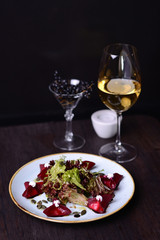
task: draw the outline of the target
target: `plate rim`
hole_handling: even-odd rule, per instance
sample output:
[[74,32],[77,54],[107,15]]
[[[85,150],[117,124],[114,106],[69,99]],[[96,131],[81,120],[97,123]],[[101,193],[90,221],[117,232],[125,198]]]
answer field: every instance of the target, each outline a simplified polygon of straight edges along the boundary
[[[39,219],[41,219],[47,221],[61,223],[68,223],[66,224],[73,223],[82,223],[96,221],[110,216],[114,214],[122,209],[129,203],[133,196],[135,191],[135,183],[132,176],[128,170],[125,167],[114,161],[105,157],[98,155],[89,153],[73,152],[61,152],[63,153],[58,153],[46,155],[36,158],[28,162],[20,167],[12,176],[10,180],[8,190],[9,188],[9,194],[12,200],[17,207],[21,210],[30,215]],[[124,204],[114,211],[105,215],[90,219],[82,220],[78,221],[74,220],[68,220],[70,221],[55,219],[49,218],[37,215],[22,207],[16,200],[13,195],[12,190],[12,185],[13,181],[18,173],[25,167],[33,162],[34,162],[47,157],[59,155],[66,155],[68,154],[73,154],[90,155],[102,158],[108,161],[110,161],[119,166],[126,171],[132,181],[133,185],[133,189],[132,193],[126,203]]]

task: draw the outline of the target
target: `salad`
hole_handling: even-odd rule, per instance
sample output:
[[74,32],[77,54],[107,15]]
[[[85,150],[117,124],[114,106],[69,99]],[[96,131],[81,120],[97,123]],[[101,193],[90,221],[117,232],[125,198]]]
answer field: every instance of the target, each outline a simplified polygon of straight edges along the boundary
[[[45,193],[48,201],[52,202],[52,205],[48,207],[42,205],[42,201],[45,202],[45,200],[39,201],[36,207],[42,208],[45,215],[50,217],[61,216],[66,216],[72,214],[72,212],[66,205],[68,202],[90,208],[95,212],[100,214],[105,213],[108,206],[114,197],[115,194],[114,191],[118,186],[123,177],[123,176],[118,173],[112,173],[104,174],[102,169],[100,172],[94,172],[95,163],[90,161],[82,161],[81,159],[73,160],[65,160],[65,156],[61,156],[59,160],[52,160],[48,163],[44,164],[40,164],[40,171],[37,177],[34,181],[30,181],[24,182],[25,190],[22,194],[23,197],[30,199],[34,203],[36,202],[33,198],[41,194]],[[84,209],[81,213],[85,214]]]

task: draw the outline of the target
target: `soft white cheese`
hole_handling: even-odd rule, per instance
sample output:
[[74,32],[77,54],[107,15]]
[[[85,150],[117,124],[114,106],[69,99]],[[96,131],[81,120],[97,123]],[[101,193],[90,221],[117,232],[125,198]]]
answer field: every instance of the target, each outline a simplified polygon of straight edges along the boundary
[[114,177],[115,176],[111,173],[108,173],[107,176],[109,179]]
[[49,163],[45,163],[44,166],[45,167],[49,167],[51,165]]
[[33,181],[30,181],[29,184],[30,186],[35,187],[36,185],[37,184]]
[[54,200],[53,202],[55,206],[55,207],[59,207],[60,201],[58,200]]
[[102,202],[103,199],[101,195],[97,195],[96,198],[96,200]]

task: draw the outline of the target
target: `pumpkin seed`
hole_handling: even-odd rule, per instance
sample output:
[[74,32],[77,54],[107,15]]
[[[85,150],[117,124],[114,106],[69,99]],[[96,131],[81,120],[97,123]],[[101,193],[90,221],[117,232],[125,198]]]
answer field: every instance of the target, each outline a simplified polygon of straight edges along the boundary
[[41,206],[42,209],[46,209],[46,206],[44,205]]
[[81,215],[85,215],[86,214],[86,210],[85,209],[81,211]]
[[75,216],[74,217],[78,218],[79,216],[80,218],[80,214],[78,213],[73,215]]
[[41,202],[48,203],[48,201],[46,200],[41,200],[43,201]]
[[75,215],[80,213],[79,212],[74,212],[71,214]]
[[38,177],[34,180],[39,181],[40,181],[40,177],[39,179]]
[[42,201],[38,201],[37,204],[38,205],[42,205]]
[[46,199],[50,202],[52,202],[52,198],[47,197],[49,198]]
[[31,198],[31,203],[36,204],[36,200],[32,199]]
[[37,205],[37,208],[40,209],[42,208],[42,205]]

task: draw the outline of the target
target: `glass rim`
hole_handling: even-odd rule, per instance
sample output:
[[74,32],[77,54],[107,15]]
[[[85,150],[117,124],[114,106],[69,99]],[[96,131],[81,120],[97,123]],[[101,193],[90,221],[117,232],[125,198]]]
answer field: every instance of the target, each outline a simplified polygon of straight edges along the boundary
[[136,52],[137,50],[137,48],[132,44],[128,43],[114,42],[116,43],[111,43],[105,46],[104,49],[105,50],[112,46],[120,46],[123,47],[121,46],[133,48]]
[[65,93],[58,93],[52,89],[53,83],[53,82],[49,84],[49,90],[54,94],[58,96],[69,97],[73,97],[81,95],[85,93],[88,89],[83,90],[76,93],[67,93],[69,94]]

